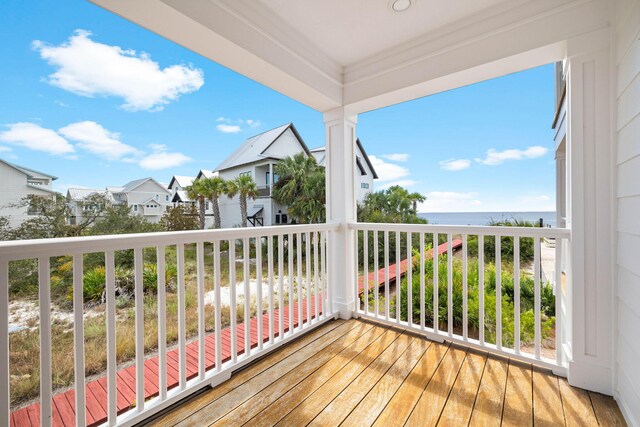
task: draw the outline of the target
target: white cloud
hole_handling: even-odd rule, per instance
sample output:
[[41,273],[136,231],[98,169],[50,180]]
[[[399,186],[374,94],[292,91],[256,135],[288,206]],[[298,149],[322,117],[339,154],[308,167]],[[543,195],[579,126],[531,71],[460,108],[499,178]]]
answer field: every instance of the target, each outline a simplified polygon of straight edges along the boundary
[[394,153],[390,154],[382,155],[380,156],[388,160],[399,162],[404,162],[408,161],[409,157],[409,154],[405,153]]
[[93,121],[84,121],[70,124],[60,129],[59,133],[69,139],[77,142],[77,146],[83,149],[107,159],[108,160],[118,160],[128,155],[135,155],[140,153],[135,147],[125,144],[120,141],[120,134],[109,131],[99,124]]
[[9,147],[4,146],[0,146],[0,153],[3,152],[9,152],[13,150]]
[[381,185],[376,185],[376,189],[378,190],[382,190],[393,186],[410,187],[416,185],[417,183],[416,181],[409,179],[405,179],[403,180],[393,181],[384,183]]
[[527,150],[511,149],[502,151],[498,151],[494,149],[490,149],[488,150],[484,159],[476,158],[477,162],[487,165],[498,165],[507,160],[517,160],[538,158],[544,156],[548,151],[547,147],[537,146],[527,147]]
[[477,198],[478,194],[473,192],[432,191],[426,194],[427,199],[418,205],[418,212],[458,212],[476,210],[482,205],[482,202]]
[[381,182],[393,181],[397,181],[408,176],[409,172],[408,168],[398,165],[392,163],[386,162],[380,158],[374,155],[369,155],[370,160],[379,177],[378,181]]
[[21,122],[8,125],[9,129],[0,133],[0,141],[12,144],[33,150],[45,152],[55,155],[67,155],[74,152],[74,148],[68,141],[53,130],[44,128],[36,124],[28,122]]
[[248,119],[232,119],[220,116],[216,120],[216,122],[221,123],[216,126],[217,130],[224,133],[238,133],[244,130],[243,128],[256,128],[261,126],[262,124],[260,120]]
[[220,124],[216,126],[217,130],[224,133],[238,133],[242,131],[241,127],[237,125]]
[[89,97],[100,96],[116,96],[124,99],[123,109],[132,111],[143,110],[156,111],[183,95],[199,90],[204,83],[204,78],[202,70],[182,65],[172,65],[161,69],[159,64],[151,60],[148,54],[96,42],[90,39],[91,32],[77,29],[67,42],[57,45],[52,45],[39,41],[34,41],[33,46],[50,65],[56,67],[56,71],[49,76],[48,81],[53,85],[81,96]]
[[466,169],[470,167],[471,161],[467,159],[451,159],[442,161],[439,162],[441,169],[451,171],[458,171]]
[[180,152],[168,152],[168,147],[160,144],[152,144],[151,147],[154,152],[151,154],[147,155],[138,162],[139,166],[147,170],[157,170],[180,166],[192,160],[192,159]]

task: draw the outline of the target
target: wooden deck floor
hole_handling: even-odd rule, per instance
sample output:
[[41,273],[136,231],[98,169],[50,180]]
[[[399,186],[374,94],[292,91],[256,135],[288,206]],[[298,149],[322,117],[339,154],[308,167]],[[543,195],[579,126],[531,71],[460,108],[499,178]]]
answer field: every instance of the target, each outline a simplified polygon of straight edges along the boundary
[[357,320],[329,322],[236,374],[229,380],[215,388],[207,390],[162,414],[150,423],[157,426],[218,425],[300,426],[305,425],[329,426],[462,425],[560,425],[625,425],[616,402],[610,397],[572,387],[565,380],[530,365],[445,343],[439,344],[411,334]]

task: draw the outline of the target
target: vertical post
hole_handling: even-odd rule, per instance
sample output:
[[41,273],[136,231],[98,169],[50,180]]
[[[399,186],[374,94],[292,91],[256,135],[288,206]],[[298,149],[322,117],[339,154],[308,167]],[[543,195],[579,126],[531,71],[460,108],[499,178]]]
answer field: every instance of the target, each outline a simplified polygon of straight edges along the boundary
[[9,262],[5,259],[0,259],[0,415],[0,425],[10,425],[11,414],[10,411],[10,380],[9,347],[9,295],[8,291],[9,287]]
[[569,384],[606,394],[612,394],[615,368],[614,347],[611,338],[612,331],[616,331],[614,306],[615,289],[612,285],[615,281],[616,225],[614,207],[616,203],[615,181],[616,163],[614,152],[616,146],[612,130],[623,123],[612,123],[613,99],[612,92],[612,58],[610,45],[611,37],[609,31],[590,34],[587,43],[583,37],[567,40],[567,123],[566,156],[567,196],[567,227],[572,230],[568,251],[571,256],[567,272],[568,305],[572,313],[569,322],[570,335],[566,335],[570,360],[568,368]]
[[326,128],[326,171],[327,199],[327,222],[340,224],[340,229],[332,234],[330,239],[329,259],[329,277],[328,284],[333,290],[333,311],[339,314],[341,318],[348,319],[352,317],[355,306],[354,283],[354,276],[353,272],[356,267],[354,257],[355,233],[348,228],[348,223],[356,221],[355,145],[357,116],[348,114],[342,107],[325,113],[323,117]]
[[38,262],[40,325],[40,415],[41,425],[46,426],[52,425],[52,370],[51,347],[51,312],[50,308],[51,304],[50,293],[50,259],[47,257],[40,257]]

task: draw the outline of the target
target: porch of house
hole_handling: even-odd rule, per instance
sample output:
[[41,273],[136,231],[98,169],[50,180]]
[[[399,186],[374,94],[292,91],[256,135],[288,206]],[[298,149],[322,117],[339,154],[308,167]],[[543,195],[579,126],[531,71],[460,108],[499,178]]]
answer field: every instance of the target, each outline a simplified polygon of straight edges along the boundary
[[[0,243],[0,350],[0,427],[11,423],[8,293],[10,262],[37,258],[40,320],[40,402],[33,416],[43,425],[56,424],[51,362],[50,257],[67,256],[73,259],[74,348],[75,384],[67,404],[83,409],[91,397],[85,388],[82,276],[83,254],[99,252],[106,254],[106,376],[100,388],[102,418],[109,425],[129,426],[146,421],[203,425],[215,422],[296,425],[308,424],[396,424],[519,423],[604,425],[640,421],[639,319],[640,271],[635,254],[640,243],[638,177],[640,117],[640,0],[490,0],[478,2],[420,0],[396,2],[308,1],[152,0],[137,1],[91,0],[105,8],[321,112],[326,131],[327,223],[323,224]],[[356,216],[355,146],[358,114],[553,62],[560,63],[556,120],[557,208],[559,228],[479,227],[357,223]],[[146,370],[142,275],[144,249],[161,253],[174,246],[178,278],[178,354],[167,349],[164,272],[166,257],[158,256],[158,360],[156,371]],[[503,330],[500,243],[505,239],[534,241],[533,332],[523,347],[518,303],[508,320],[514,332]],[[129,391],[136,404],[121,410],[116,344],[115,251],[135,252],[135,375]],[[249,267],[269,287],[256,312],[269,322],[255,321],[256,344],[248,304],[231,295],[230,331],[239,327],[236,309],[244,303],[244,335],[229,334],[229,349],[223,347],[220,287],[237,283],[233,274],[221,284],[221,244],[227,245],[243,247],[245,290],[249,290]],[[407,275],[417,266],[424,279],[426,246],[436,247],[445,236],[447,264],[446,275],[433,289],[434,314],[427,311],[424,282],[420,283],[418,309],[401,312],[401,293],[389,294],[390,254],[407,261]],[[204,302],[205,280],[213,282],[216,316],[213,354],[188,354],[184,316],[185,244],[196,247],[195,278],[197,285],[198,349],[206,346]],[[556,269],[550,284],[556,301],[546,314],[541,309],[540,241],[555,239]],[[461,317],[454,319],[452,249],[455,238],[461,240]],[[484,290],[484,240],[495,239],[496,281]],[[477,288],[469,288],[467,254],[471,237],[477,244]],[[359,286],[358,277],[383,270],[385,287]],[[545,353],[542,324],[553,316],[552,357]],[[472,331],[467,303],[471,291],[478,297],[478,326]],[[73,410],[77,425],[91,424],[91,413]],[[145,371],[152,372],[158,395],[148,396]],[[420,252],[417,259],[400,251],[401,238]],[[521,277],[518,253],[514,245],[513,277]],[[250,247],[264,247],[265,268],[259,250],[253,263]],[[287,307],[289,328],[276,310]],[[407,301],[415,301],[416,291],[407,286]],[[356,28],[351,19],[357,16],[367,23]],[[411,9],[396,13],[397,2]],[[438,283],[438,268],[433,268],[433,284]],[[438,291],[448,294],[440,304]]]
[[222,425],[282,426],[303,425],[330,426],[473,425],[477,426],[498,425],[626,425],[616,403],[611,397],[570,386],[566,379],[530,364],[476,350],[457,344],[434,342],[414,333],[359,320],[331,321],[240,371],[218,387],[207,389],[158,415],[148,423],[153,426]]

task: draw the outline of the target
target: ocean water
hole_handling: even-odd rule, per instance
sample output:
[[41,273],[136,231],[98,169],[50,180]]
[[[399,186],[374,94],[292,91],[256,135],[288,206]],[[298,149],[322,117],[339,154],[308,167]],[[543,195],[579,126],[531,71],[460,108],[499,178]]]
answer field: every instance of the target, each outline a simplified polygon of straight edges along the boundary
[[545,226],[556,227],[556,212],[543,211],[541,212],[461,212],[439,213],[419,213],[420,216],[428,220],[429,224],[454,225],[486,225],[491,221],[498,221],[515,219],[536,222],[542,218]]

